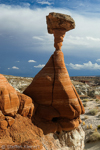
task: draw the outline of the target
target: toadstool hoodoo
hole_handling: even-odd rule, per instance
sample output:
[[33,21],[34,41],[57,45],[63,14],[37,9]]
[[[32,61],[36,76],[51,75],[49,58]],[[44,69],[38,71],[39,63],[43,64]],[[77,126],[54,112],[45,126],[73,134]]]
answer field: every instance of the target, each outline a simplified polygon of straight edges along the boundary
[[75,28],[75,23],[73,19],[70,16],[62,14],[56,13],[50,13],[47,17],[46,15],[47,23],[48,33],[53,34],[54,34],[54,43],[55,51],[53,55],[52,55],[47,63],[42,69],[34,78],[32,82],[26,89],[24,93],[32,98],[35,106],[35,112],[33,116],[33,120],[34,124],[41,128],[44,132],[44,134],[45,134],[58,131],[59,132],[63,130],[64,131],[69,131],[74,129],[79,126],[80,122],[81,124],[80,115],[85,112],[84,109],[83,105],[76,90],[71,81],[67,70],[64,62],[64,58],[63,53],[61,50],[62,43],[66,32],[70,30]]

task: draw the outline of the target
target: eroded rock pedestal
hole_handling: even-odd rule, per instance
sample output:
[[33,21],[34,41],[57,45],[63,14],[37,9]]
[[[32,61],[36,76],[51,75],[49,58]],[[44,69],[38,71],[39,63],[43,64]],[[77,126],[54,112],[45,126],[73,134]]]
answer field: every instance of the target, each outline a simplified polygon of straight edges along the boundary
[[65,131],[70,131],[78,127],[81,122],[80,117],[80,115],[84,113],[84,108],[80,99],[69,77],[69,75],[64,62],[64,57],[61,48],[64,36],[66,31],[68,31],[74,28],[75,26],[74,20],[70,17],[71,16],[55,13],[50,13],[47,17],[48,32],[54,34],[54,46],[56,49],[53,55],[51,56],[49,60],[45,66],[35,77],[32,83],[27,88],[24,92],[24,93],[32,98],[34,102],[36,110],[35,111],[35,115],[34,113],[33,120],[34,124],[41,128],[44,132],[45,134],[58,131],[58,132]]

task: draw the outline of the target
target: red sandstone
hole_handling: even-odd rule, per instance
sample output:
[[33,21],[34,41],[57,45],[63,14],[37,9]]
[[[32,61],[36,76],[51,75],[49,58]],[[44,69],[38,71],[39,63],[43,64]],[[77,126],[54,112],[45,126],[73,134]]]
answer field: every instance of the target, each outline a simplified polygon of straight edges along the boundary
[[65,32],[75,28],[75,23],[73,19],[69,16],[57,13],[51,13],[45,18],[47,18],[47,22],[48,32],[54,34],[54,46],[56,49],[53,55],[52,55],[47,63],[43,69],[37,74],[33,80],[33,82],[27,88],[23,93],[27,95],[33,99],[36,109],[35,108],[35,113],[33,116],[33,122],[44,131],[45,135],[47,133],[65,130],[66,131],[72,130],[77,127],[78,127],[81,122],[80,117],[81,114],[85,112],[81,101],[69,77],[69,75],[64,62],[64,57],[61,48],[64,36],[65,36]]

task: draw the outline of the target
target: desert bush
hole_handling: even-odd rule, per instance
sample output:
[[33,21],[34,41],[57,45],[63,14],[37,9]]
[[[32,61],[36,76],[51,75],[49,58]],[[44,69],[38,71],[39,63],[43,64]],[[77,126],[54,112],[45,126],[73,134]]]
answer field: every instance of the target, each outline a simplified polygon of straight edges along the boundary
[[88,99],[83,99],[83,102],[88,102],[90,100]]
[[88,116],[84,116],[84,119],[88,119]]
[[92,115],[96,115],[98,111],[97,109],[93,109],[89,111],[89,114]]
[[100,99],[96,99],[96,102],[100,101],[98,100]]
[[97,128],[100,129],[100,125],[98,125]]
[[87,142],[91,142],[100,140],[100,133],[98,131],[94,131],[90,136]]
[[90,101],[93,101],[95,99],[90,99]]
[[87,103],[83,103],[83,106],[86,107],[87,105]]

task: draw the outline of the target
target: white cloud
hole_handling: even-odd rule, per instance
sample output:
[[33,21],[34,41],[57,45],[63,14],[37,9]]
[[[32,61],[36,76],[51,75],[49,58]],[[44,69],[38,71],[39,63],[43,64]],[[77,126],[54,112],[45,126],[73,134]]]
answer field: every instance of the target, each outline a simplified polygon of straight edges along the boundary
[[28,62],[30,63],[31,62],[37,62],[34,60],[29,60]]
[[90,40],[100,42],[100,38],[88,37],[85,38],[88,40]]
[[20,69],[18,67],[14,66],[13,65],[12,69]]
[[[13,49],[20,51],[30,51],[37,52],[42,51],[40,52],[46,51],[50,52],[49,51],[53,52],[55,48],[54,47],[54,39],[53,35],[48,34],[46,22],[46,15],[47,15],[51,12],[57,12],[67,14],[72,16],[75,21],[76,26],[74,30],[67,32],[64,38],[63,47],[62,45],[62,50],[64,54],[78,56],[83,56],[83,54],[90,57],[93,55],[96,58],[97,55],[100,55],[100,50],[99,52],[100,46],[99,42],[100,38],[100,34],[99,32],[100,24],[100,20],[99,16],[95,13],[94,15],[89,16],[88,13],[84,15],[81,15],[80,12],[75,12],[71,10],[68,10],[59,8],[49,8],[51,7],[43,8],[38,8],[32,9],[24,7],[16,6],[0,5],[0,34],[1,32],[0,41],[0,45],[1,49],[6,49],[6,47],[10,47]],[[13,40],[10,39],[11,35],[13,38]],[[90,52],[92,52],[92,55],[90,55]],[[39,1],[37,2],[41,2],[43,1]]]
[[21,61],[17,61],[15,62],[19,62]]
[[100,62],[100,59],[97,59],[96,62]]
[[35,36],[31,37],[34,39],[36,39],[41,41],[45,40],[43,38]]
[[38,68],[42,68],[46,65],[44,64],[40,64],[38,65],[33,67]]
[[9,67],[8,70],[10,69]]
[[93,64],[90,60],[88,63],[78,64],[73,64],[71,63],[66,65],[68,66],[72,69],[79,70],[83,69],[88,70],[96,70],[100,69],[100,65],[99,65],[96,63]]
[[38,0],[37,3],[39,3],[43,5],[45,4],[49,5],[54,4],[47,1],[40,1]]

